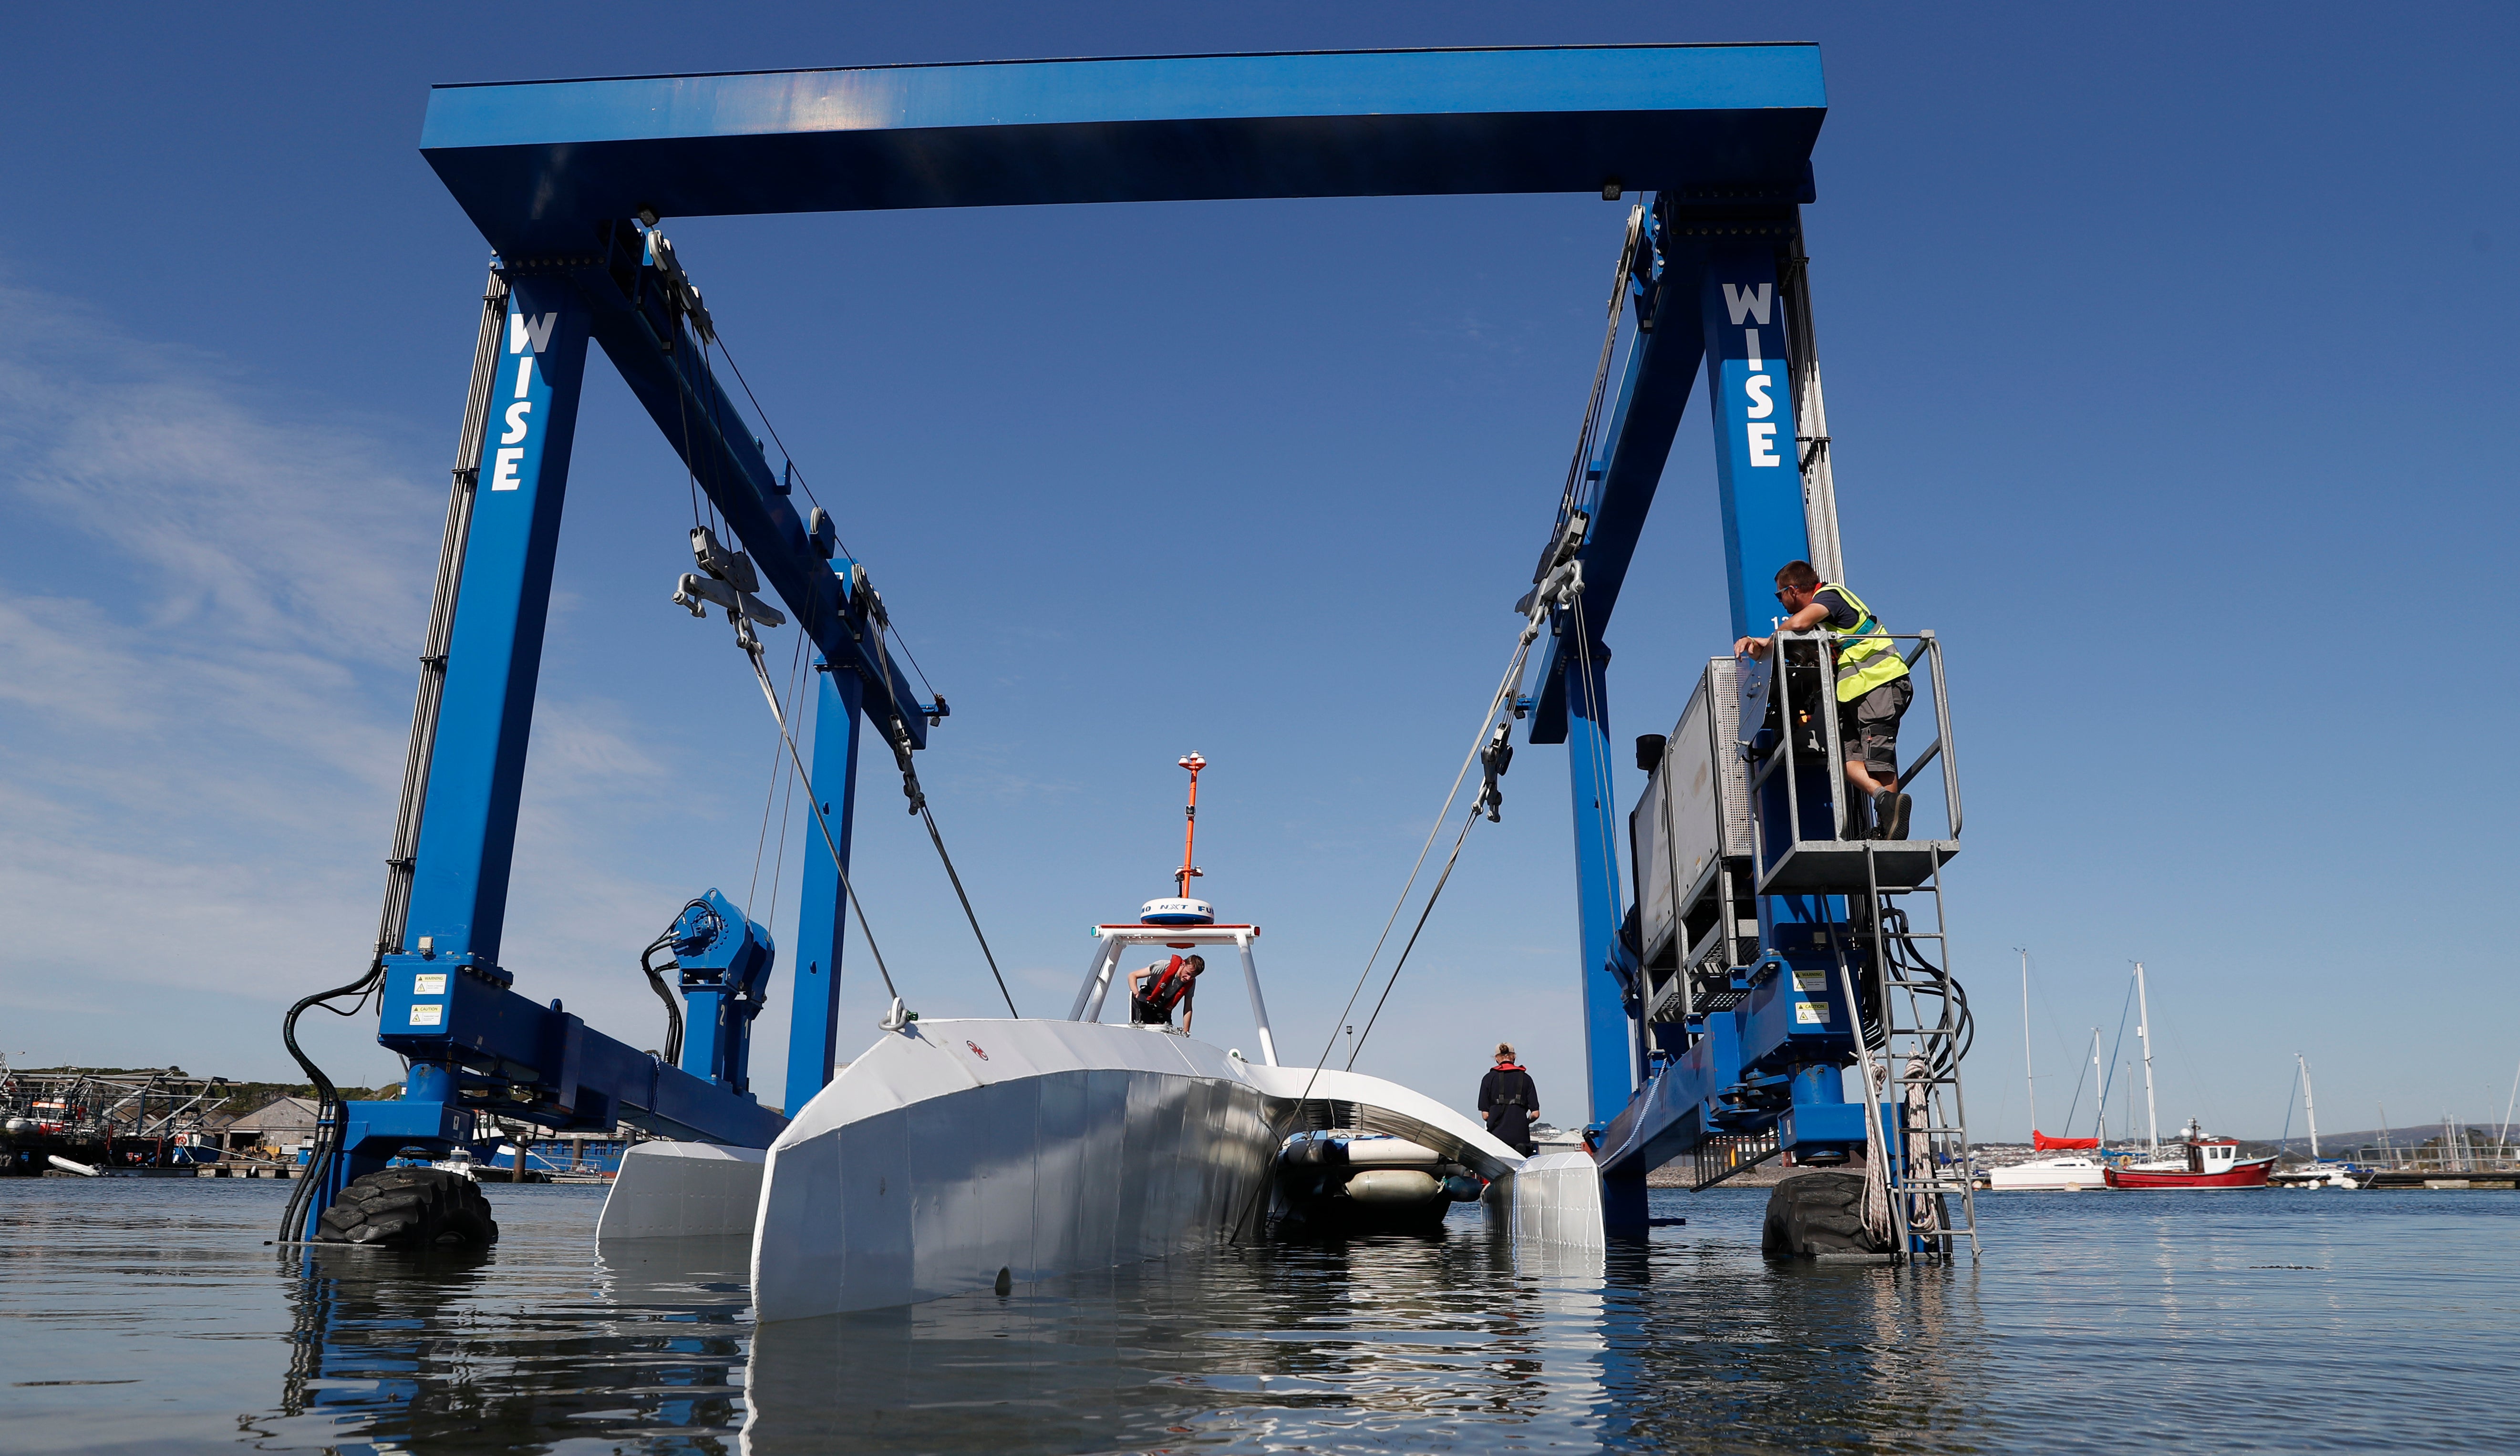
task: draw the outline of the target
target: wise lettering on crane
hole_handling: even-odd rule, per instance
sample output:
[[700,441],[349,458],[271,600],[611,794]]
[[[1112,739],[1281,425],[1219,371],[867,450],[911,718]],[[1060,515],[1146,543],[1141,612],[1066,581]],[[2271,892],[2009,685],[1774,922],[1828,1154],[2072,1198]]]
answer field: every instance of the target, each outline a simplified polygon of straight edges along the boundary
[[509,314],[508,353],[515,357],[513,400],[504,411],[505,432],[499,437],[492,465],[490,489],[496,491],[520,489],[521,483],[517,473],[526,453],[523,442],[528,435],[534,404],[531,395],[535,358],[545,350],[557,321],[557,312],[549,312],[533,318],[518,312]]
[[[1749,466],[1774,468],[1782,464],[1774,442],[1779,424],[1772,418],[1777,413],[1773,380],[1764,355],[1759,329],[1770,324],[1774,300],[1773,284],[1762,283],[1752,288],[1740,288],[1729,283],[1721,285],[1732,325],[1743,328],[1745,339],[1745,376],[1742,386],[1747,403],[1745,431]],[[1745,320],[1753,321],[1755,326],[1745,326]]]

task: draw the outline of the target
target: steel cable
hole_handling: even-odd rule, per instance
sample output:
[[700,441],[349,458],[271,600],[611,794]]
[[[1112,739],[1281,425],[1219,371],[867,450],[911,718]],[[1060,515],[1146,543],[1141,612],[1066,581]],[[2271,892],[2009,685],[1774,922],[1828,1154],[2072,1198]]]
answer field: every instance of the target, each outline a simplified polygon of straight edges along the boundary
[[[848,873],[845,857],[840,851],[811,779],[794,745],[774,687],[762,661],[758,640],[747,640],[742,647],[781,731],[780,736],[798,776],[807,790],[809,806],[832,858],[849,903],[855,913],[860,933],[866,939],[888,994],[898,1001],[899,993],[867,921],[867,917]],[[834,992],[836,997],[838,967],[834,966]]]
[[[761,404],[721,334],[712,329],[710,341],[723,356],[773,441],[779,446],[795,483],[803,488],[810,501],[819,508],[821,504],[802,468],[797,466],[792,452],[786,445],[766,408]],[[904,655],[933,700],[935,691],[905,639],[902,644]],[[838,535],[834,519],[834,542],[842,556],[855,560],[856,555]],[[897,629],[892,633],[896,638],[901,636]]]
[[1411,893],[1472,763],[1477,761],[1501,711],[1510,711],[1518,693],[1530,649],[1537,636],[1537,622],[1548,607],[1545,602],[1535,604],[1511,659],[1443,803],[1398,898],[1339,1017],[1331,1023],[1332,1030],[1297,1101],[1299,1106],[1309,1095],[1336,1043],[1338,1032],[1370,978],[1373,965]]
[[1427,898],[1412,933],[1394,964],[1363,1032],[1354,1038],[1343,1070],[1353,1070],[1357,1056],[1372,1030],[1382,1009],[1449,879],[1471,828],[1480,820],[1479,811],[1474,807],[1465,818],[1445,865]]
[[922,796],[919,810],[981,949],[993,977],[1012,1016],[1020,1019],[1021,1014],[1014,1005],[952,860],[946,849],[932,815]]

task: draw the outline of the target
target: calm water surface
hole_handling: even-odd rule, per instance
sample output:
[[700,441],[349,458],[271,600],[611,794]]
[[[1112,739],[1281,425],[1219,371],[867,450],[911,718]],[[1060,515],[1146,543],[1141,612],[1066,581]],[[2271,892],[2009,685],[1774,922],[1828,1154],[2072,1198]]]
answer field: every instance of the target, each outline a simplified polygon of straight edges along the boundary
[[1515,1256],[1462,1208],[1446,1238],[1239,1250],[898,1310],[758,1329],[749,1320],[741,1245],[680,1249],[671,1260],[599,1260],[590,1236],[602,1189],[490,1186],[505,1238],[489,1255],[286,1254],[266,1246],[286,1186],[263,1181],[0,1179],[0,1448],[9,1451],[857,1451],[2042,1450],[2129,1447],[2509,1449],[2519,1437],[2492,1417],[2520,1365],[2520,1196],[2485,1192],[2002,1195],[1980,1200],[1986,1258],[1952,1271],[1765,1265],[1755,1248],[1764,1191],[1657,1192],[1655,1213],[1689,1220],[1606,1258]]

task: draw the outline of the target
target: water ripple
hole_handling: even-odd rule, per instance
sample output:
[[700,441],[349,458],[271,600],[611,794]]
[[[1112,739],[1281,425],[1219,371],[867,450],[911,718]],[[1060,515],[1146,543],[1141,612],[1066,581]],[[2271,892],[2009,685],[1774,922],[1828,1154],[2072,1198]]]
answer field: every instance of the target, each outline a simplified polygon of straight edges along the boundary
[[0,1335],[5,1335],[5,1443],[12,1451],[154,1451],[214,1447],[357,1452],[1287,1451],[2047,1451],[2128,1447],[2487,1450],[2508,1444],[2485,1419],[2520,1362],[2520,1199],[2480,1192],[2007,1195],[1981,1201],[1988,1257],[1950,1271],[1768,1265],[1755,1251],[1761,1193],[1658,1194],[1655,1213],[1690,1219],[1609,1256],[1516,1255],[1462,1209],[1444,1238],[1239,1249],[902,1309],[756,1328],[750,1317],[741,1243],[595,1254],[590,1234],[601,1189],[491,1186],[505,1240],[489,1254],[286,1251],[264,1245],[285,1188],[251,1181],[0,1180]]

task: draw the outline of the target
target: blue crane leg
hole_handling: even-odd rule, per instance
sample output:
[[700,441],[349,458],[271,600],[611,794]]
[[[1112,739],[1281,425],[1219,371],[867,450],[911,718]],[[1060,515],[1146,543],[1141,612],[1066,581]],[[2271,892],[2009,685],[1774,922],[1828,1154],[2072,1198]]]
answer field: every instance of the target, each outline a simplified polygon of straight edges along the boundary
[[[1786,324],[1773,243],[1763,240],[1751,244],[1710,247],[1704,257],[1699,305],[1725,537],[1728,579],[1734,636],[1768,636],[1779,618],[1774,573],[1788,562],[1809,557],[1809,538],[1785,349]],[[1817,764],[1801,769],[1795,791],[1804,808],[1804,835],[1831,839],[1835,832],[1827,807],[1833,768]],[[1777,923],[1820,921],[1822,907],[1810,897],[1761,897],[1759,908],[1763,945],[1778,945]],[[1759,789],[1757,809],[1772,842],[1788,842],[1787,786],[1780,772]]]
[[459,605],[454,621],[408,920],[406,952],[428,936],[440,963],[494,967],[499,956],[518,813],[590,320],[578,291],[562,279],[523,274],[511,280],[509,329],[478,471]]
[[1634,1055],[1624,983],[1614,968],[1625,960],[1618,936],[1623,913],[1617,846],[1619,813],[1615,807],[1607,719],[1606,680],[1607,649],[1596,642],[1587,657],[1570,655],[1566,660],[1567,734],[1578,890],[1589,1121],[1603,1122],[1624,1108],[1632,1092]]
[[1766,636],[1778,618],[1773,574],[1789,561],[1808,558],[1809,547],[1789,374],[1785,364],[1785,321],[1772,242],[1761,240],[1752,245],[1711,248],[1704,258],[1700,302],[1733,634]]
[[[792,1116],[831,1080],[835,1061],[838,1007],[847,905],[839,872],[820,830],[809,826],[797,931],[785,1107]],[[817,672],[821,681],[814,729],[812,771],[821,806],[844,860],[851,852],[858,741],[861,729],[863,683],[855,673],[844,669]]]

